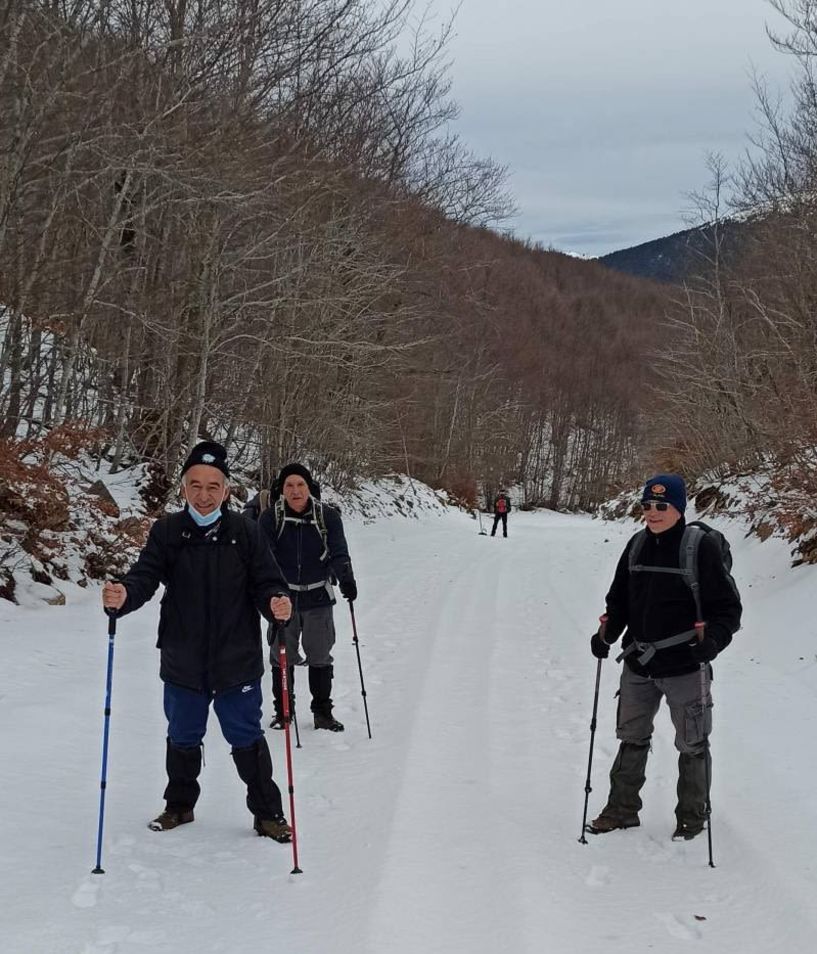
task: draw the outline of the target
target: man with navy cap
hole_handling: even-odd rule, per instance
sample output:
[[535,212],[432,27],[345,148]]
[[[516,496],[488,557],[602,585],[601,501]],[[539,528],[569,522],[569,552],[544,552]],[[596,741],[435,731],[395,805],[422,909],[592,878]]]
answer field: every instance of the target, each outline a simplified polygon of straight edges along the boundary
[[291,830],[284,815],[280,790],[273,780],[271,756],[261,725],[262,700],[261,683],[264,667],[259,613],[271,622],[286,623],[292,612],[285,578],[254,527],[226,506],[230,491],[226,449],[218,443],[207,441],[195,445],[182,468],[181,492],[186,504],[183,510],[157,519],[134,566],[120,582],[103,585],[103,606],[119,616],[135,611],[151,598],[161,582],[165,587],[159,622],[160,676],[164,683],[164,708],[168,722],[166,760],[168,782],[164,795],[167,807],[147,826],[155,831],[167,831],[194,820],[194,808],[200,792],[198,780],[202,765],[202,744],[211,703],[228,744],[239,775],[247,789],[246,801],[257,833],[283,843],[291,839]]
[[618,712],[616,734],[621,744],[610,774],[611,787],[606,807],[587,829],[596,834],[639,826],[641,795],[654,720],[662,698],[666,699],[675,731],[675,745],[679,752],[675,838],[692,839],[704,829],[711,770],[708,741],[711,725],[711,664],[739,628],[742,609],[739,595],[714,533],[695,528],[695,571],[688,569],[692,528],[685,533],[686,486],[677,474],[659,474],[646,481],[641,499],[646,528],[631,538],[620,559],[607,599],[607,625],[591,638],[591,650],[597,658],[607,658],[610,645],[624,632]]

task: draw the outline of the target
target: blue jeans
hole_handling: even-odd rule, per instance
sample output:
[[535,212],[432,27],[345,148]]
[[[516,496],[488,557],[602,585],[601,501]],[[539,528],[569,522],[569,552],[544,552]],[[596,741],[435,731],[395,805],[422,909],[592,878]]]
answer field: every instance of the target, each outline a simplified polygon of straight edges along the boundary
[[195,748],[200,746],[206,731],[209,708],[212,701],[224,738],[235,749],[248,748],[264,735],[261,726],[262,700],[260,679],[215,695],[208,692],[198,692],[168,683],[164,683],[164,709],[168,722],[168,738],[173,745],[182,748]]

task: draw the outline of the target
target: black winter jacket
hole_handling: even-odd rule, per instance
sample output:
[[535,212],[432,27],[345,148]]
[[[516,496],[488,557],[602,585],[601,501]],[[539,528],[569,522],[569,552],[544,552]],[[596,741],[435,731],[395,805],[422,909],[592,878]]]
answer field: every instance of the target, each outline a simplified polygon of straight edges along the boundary
[[[288,583],[293,587],[290,594],[296,611],[331,605],[336,602],[330,582],[332,575],[340,582],[355,579],[340,514],[330,505],[310,499],[307,509],[299,515],[284,502],[284,516],[294,520],[285,519],[283,529],[277,526],[275,508],[269,506],[259,517],[259,527]],[[326,529],[326,547],[315,517],[315,506],[322,507],[323,519]],[[315,584],[315,588],[303,590],[297,588]]]
[[166,586],[161,605],[157,646],[161,651],[160,675],[163,681],[194,690],[221,691],[262,678],[264,670],[259,612],[272,622],[269,600],[274,594],[288,594],[285,578],[254,525],[227,509],[214,527],[199,529],[186,510],[156,520],[138,560],[121,581],[127,589],[127,599],[118,616],[137,610],[152,597],[161,582]]
[[[694,628],[697,613],[691,589],[679,575],[644,572],[629,573],[629,552],[634,536],[628,543],[618,563],[614,579],[606,600],[608,617],[606,640],[612,643],[627,629],[622,644],[625,648],[635,640],[642,642],[656,642]],[[701,602],[707,635],[715,641],[720,651],[727,647],[740,626],[742,607],[736,585],[723,565],[718,545],[711,537],[703,536],[698,553],[698,568]],[[644,667],[637,662],[637,650],[624,658],[634,672],[658,678],[695,672],[699,666],[686,643],[659,650]],[[683,517],[676,526],[658,535],[648,531],[637,561],[643,566],[679,567],[681,538],[685,527]]]

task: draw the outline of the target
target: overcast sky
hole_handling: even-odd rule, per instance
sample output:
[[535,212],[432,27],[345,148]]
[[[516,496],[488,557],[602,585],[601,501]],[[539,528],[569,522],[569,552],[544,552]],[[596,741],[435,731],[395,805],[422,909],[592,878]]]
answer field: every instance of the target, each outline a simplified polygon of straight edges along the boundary
[[[456,127],[465,141],[480,155],[489,155],[509,168],[509,182],[521,213],[511,224],[517,234],[570,252],[597,255],[686,228],[687,193],[702,189],[707,179],[706,152],[719,152],[732,163],[746,150],[756,108],[750,75],[753,67],[776,88],[786,89],[791,66],[785,56],[774,51],[765,33],[765,23],[781,29],[785,23],[764,0],[461,0],[450,47],[453,94],[462,111]],[[432,0],[431,9],[440,17],[455,9],[455,0]]]

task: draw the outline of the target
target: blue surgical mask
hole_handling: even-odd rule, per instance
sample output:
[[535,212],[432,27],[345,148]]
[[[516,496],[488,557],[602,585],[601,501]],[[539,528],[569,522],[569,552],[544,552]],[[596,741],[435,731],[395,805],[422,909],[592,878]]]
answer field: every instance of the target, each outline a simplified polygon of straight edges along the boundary
[[197,525],[202,528],[209,527],[218,521],[222,515],[220,506],[216,508],[208,514],[202,514],[194,508],[192,504],[188,501],[187,506],[189,514]]

